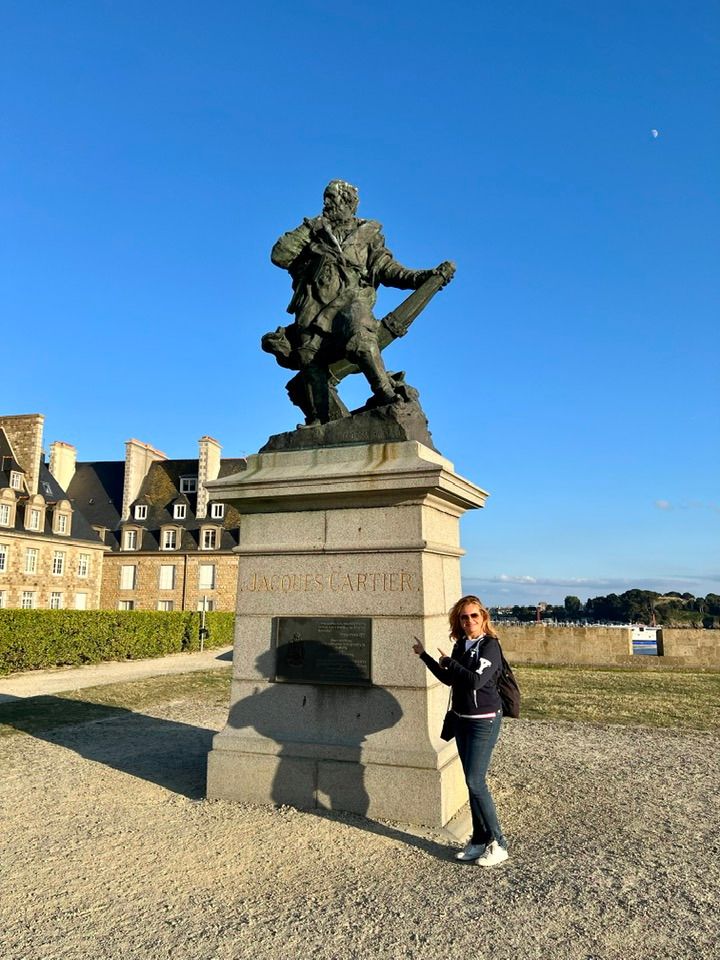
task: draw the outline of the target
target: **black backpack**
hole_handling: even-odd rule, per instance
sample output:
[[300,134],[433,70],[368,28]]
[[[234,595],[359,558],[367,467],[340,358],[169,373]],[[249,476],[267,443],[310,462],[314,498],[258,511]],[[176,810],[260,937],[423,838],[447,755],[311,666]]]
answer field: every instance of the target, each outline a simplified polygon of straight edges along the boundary
[[496,638],[500,650],[501,662],[501,669],[496,682],[498,691],[501,701],[503,717],[519,718],[521,696],[519,686],[510,665],[504,655],[499,640]]
[[501,699],[503,715],[513,718],[519,718],[520,714],[520,705],[521,697],[520,690],[512,669],[500,648],[501,656],[501,670],[497,682],[498,691]]

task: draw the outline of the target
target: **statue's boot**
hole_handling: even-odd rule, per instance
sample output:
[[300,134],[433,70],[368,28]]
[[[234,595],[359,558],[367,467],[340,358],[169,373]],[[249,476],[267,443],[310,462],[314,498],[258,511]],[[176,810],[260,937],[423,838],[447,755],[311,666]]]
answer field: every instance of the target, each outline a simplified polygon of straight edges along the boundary
[[365,376],[376,399],[391,402],[396,398],[396,392],[382,360],[380,350],[377,342],[365,341],[355,350],[351,358],[357,365]]
[[310,426],[320,424],[328,423],[330,419],[330,389],[329,382],[330,374],[328,368],[311,363],[304,371],[304,376],[306,388],[306,425]]

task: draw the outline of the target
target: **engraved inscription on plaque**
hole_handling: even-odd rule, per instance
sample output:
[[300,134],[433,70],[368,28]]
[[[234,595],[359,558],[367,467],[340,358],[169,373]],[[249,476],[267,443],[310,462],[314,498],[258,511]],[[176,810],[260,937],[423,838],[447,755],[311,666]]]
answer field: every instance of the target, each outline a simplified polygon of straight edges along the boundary
[[275,680],[288,682],[354,685],[369,685],[371,681],[371,647],[372,619],[364,617],[339,618],[327,617],[275,617],[273,621],[273,646],[275,650]]

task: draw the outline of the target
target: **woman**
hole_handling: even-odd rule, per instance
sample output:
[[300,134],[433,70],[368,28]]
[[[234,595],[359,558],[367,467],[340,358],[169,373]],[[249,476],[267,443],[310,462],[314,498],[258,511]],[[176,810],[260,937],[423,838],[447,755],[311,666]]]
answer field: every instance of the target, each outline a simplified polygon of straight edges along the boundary
[[450,635],[455,642],[450,657],[440,650],[439,663],[428,655],[418,638],[412,647],[435,677],[452,688],[451,708],[455,715],[456,742],[468,789],[472,823],[472,833],[469,843],[455,857],[461,861],[474,861],[481,866],[494,866],[508,859],[507,846],[486,781],[486,777],[493,750],[499,736],[502,722],[502,711],[497,682],[501,667],[500,647],[487,610],[477,596],[469,595],[460,599],[449,612]]

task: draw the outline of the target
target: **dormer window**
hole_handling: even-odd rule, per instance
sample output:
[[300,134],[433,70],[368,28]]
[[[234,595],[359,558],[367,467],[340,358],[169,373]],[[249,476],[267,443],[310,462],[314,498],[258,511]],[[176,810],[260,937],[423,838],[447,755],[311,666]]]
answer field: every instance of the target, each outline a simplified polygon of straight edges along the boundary
[[139,504],[135,506],[134,513],[134,518],[139,521],[147,519],[148,507],[144,504]]
[[52,489],[50,483],[46,481],[41,481],[40,484],[43,493],[47,496],[52,496]]
[[201,538],[200,545],[202,550],[210,550],[217,549],[219,542],[219,530],[215,527],[203,527],[201,531]]
[[182,520],[186,519],[187,509],[187,505],[183,503],[175,503],[173,510],[173,518],[177,520]]
[[22,490],[23,486],[22,475],[20,472],[15,471],[11,471],[9,479],[10,487],[16,490]]
[[16,500],[15,493],[8,488],[0,490],[0,526],[7,527],[13,526],[15,522]]
[[176,550],[178,546],[178,532],[177,528],[171,527],[166,527],[162,529],[161,536],[161,550]]
[[123,550],[137,550],[139,546],[138,530],[131,528],[124,530],[123,537]]
[[212,519],[222,519],[224,516],[224,509],[225,505],[222,503],[212,503],[210,509],[210,515]]
[[68,536],[71,531],[71,510],[69,502],[66,499],[58,503],[55,508],[53,514],[53,532],[57,535]]
[[43,532],[45,525],[45,520],[46,506],[44,498],[40,494],[36,494],[28,499],[25,505],[24,514],[25,529],[35,532]]
[[180,478],[180,493],[195,493],[197,490],[197,476],[185,476]]

